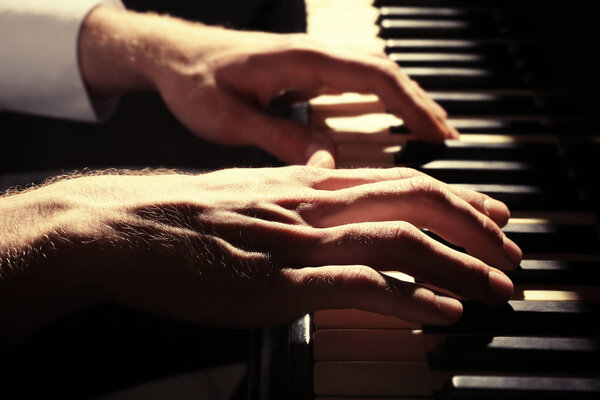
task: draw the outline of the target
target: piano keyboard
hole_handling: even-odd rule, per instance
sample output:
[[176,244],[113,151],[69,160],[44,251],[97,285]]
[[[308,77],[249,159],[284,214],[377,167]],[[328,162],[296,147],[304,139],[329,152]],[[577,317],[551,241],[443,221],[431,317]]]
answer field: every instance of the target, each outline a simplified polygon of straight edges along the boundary
[[[461,139],[435,145],[418,142],[374,96],[349,93],[324,96],[311,101],[311,123],[331,128],[338,148],[339,167],[380,167],[409,166],[451,184],[484,192],[508,204],[513,216],[504,230],[525,252],[521,268],[509,274],[515,284],[515,295],[505,307],[493,308],[465,301],[463,318],[455,325],[447,327],[423,326],[394,317],[356,310],[323,310],[304,317],[290,327],[287,366],[290,370],[289,387],[282,392],[287,398],[329,400],[356,399],[543,399],[600,398],[600,371],[595,362],[600,357],[600,238],[597,221],[597,185],[590,170],[600,149],[600,138],[589,134],[577,118],[576,110],[564,91],[531,68],[531,49],[537,48],[528,33],[527,20],[518,10],[518,2],[453,0],[331,0],[309,0],[307,4],[308,31],[327,44],[370,50],[383,50],[448,111],[450,121],[462,134]],[[390,272],[391,278],[410,279],[406,275]]]

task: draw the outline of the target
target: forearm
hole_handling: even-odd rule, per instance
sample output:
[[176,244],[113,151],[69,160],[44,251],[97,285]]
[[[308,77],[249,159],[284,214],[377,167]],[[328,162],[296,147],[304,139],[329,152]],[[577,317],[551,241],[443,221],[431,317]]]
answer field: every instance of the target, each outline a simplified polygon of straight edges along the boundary
[[[175,63],[189,63],[189,54],[199,55],[204,53],[203,49],[210,40],[202,36],[224,30],[170,17],[147,13],[143,14],[130,11],[99,7],[89,14],[83,24],[78,44],[78,49],[81,72],[87,87],[94,95],[118,95],[127,91],[156,89],[157,82],[159,75],[169,68],[176,68]],[[194,52],[188,51],[191,46],[195,48]]]
[[0,351],[7,348],[51,321],[73,311],[94,303],[98,301],[98,274],[91,269],[84,258],[77,257],[84,253],[74,248],[65,234],[73,225],[75,217],[70,206],[58,196],[49,195],[48,191],[33,190],[26,193],[0,198]]

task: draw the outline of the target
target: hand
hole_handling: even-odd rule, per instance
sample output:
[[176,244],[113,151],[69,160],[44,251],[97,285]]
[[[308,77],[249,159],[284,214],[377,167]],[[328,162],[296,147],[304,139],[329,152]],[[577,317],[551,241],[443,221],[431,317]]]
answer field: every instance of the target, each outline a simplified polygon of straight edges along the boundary
[[[394,63],[383,54],[367,54],[328,49],[306,35],[282,35],[252,32],[241,32],[205,26],[171,18],[130,13],[98,8],[90,14],[83,27],[79,46],[82,72],[89,88],[96,94],[117,94],[127,89],[145,88],[158,90],[175,116],[192,131],[210,140],[231,145],[255,145],[292,164],[304,164],[308,161],[321,166],[334,167],[334,145],[325,130],[269,116],[263,111],[271,101],[284,93],[309,98],[325,91],[345,91],[377,94],[390,111],[402,117],[410,130],[429,141],[438,141],[459,135],[446,121],[446,113],[412,80]],[[311,159],[318,152],[319,156]]]
[[[522,255],[518,247],[504,235],[499,227],[507,222],[509,215],[505,205],[480,193],[450,187],[411,169],[334,170],[305,167],[287,167],[276,169],[231,169],[201,175],[91,176],[58,182],[33,191],[3,199],[3,204],[13,204],[12,216],[24,213],[38,224],[14,224],[25,232],[27,248],[37,248],[38,260],[21,269],[27,273],[14,274],[2,264],[0,284],[4,308],[12,303],[6,287],[14,287],[12,297],[28,304],[37,300],[45,313],[64,296],[73,295],[71,302],[79,301],[83,292],[87,301],[110,301],[185,320],[219,326],[256,326],[280,323],[315,309],[354,308],[388,314],[428,324],[450,324],[459,318],[463,309],[459,301],[423,286],[385,278],[379,271],[397,270],[413,275],[416,279],[470,299],[493,304],[508,301],[514,287],[501,270],[516,268]],[[460,253],[432,239],[417,228],[427,228],[452,243],[465,248],[469,254]],[[53,285],[61,288],[60,293],[50,290]],[[9,226],[3,232],[16,231]]]

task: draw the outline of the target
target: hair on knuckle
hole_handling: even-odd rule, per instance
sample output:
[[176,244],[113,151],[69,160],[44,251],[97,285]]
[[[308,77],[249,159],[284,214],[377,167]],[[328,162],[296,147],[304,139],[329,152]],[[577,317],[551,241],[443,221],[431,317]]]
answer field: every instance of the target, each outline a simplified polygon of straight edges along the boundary
[[346,276],[349,282],[355,283],[361,285],[369,285],[375,282],[379,281],[380,276],[378,272],[371,268],[363,265],[359,265],[348,269]]
[[409,181],[411,192],[416,195],[422,200],[430,203],[441,204],[448,202],[448,194],[438,182],[431,178],[425,175],[412,177]]
[[379,230],[378,235],[382,236],[387,239],[403,241],[410,240],[415,236],[415,232],[416,228],[411,224],[407,222],[403,221],[395,221],[384,224]]

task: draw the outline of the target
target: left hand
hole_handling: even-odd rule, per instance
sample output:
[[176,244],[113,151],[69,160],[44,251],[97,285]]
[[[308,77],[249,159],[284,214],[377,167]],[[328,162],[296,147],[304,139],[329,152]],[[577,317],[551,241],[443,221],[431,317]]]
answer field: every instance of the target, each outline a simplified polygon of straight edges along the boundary
[[255,145],[292,164],[310,164],[328,167],[334,167],[334,145],[324,129],[269,116],[264,111],[272,100],[285,93],[293,93],[307,99],[329,90],[376,94],[391,112],[400,116],[411,131],[427,141],[437,141],[458,137],[458,132],[447,124],[445,111],[436,103],[396,64],[382,54],[370,54],[327,49],[305,34],[286,35],[226,30],[163,16],[149,15],[98,8],[89,15],[83,27],[80,43],[82,73],[90,89],[97,94],[116,94],[128,89],[150,88],[158,90],[175,116],[192,131],[209,140],[232,145]]

